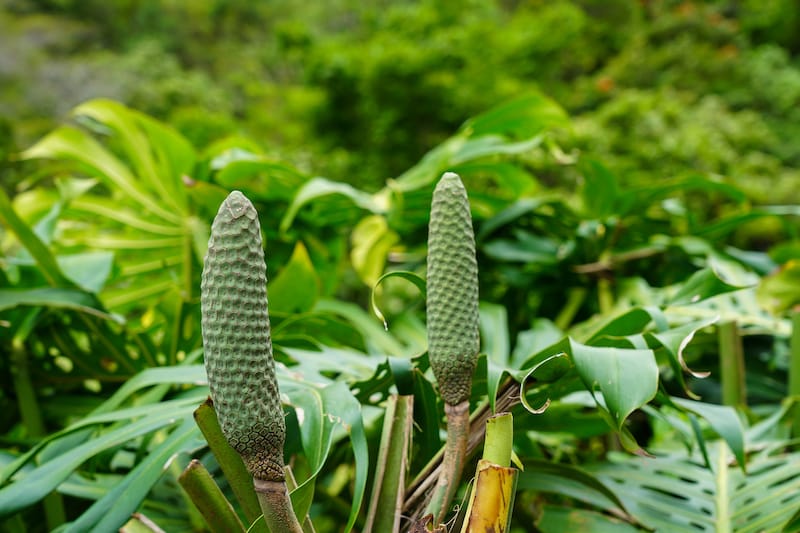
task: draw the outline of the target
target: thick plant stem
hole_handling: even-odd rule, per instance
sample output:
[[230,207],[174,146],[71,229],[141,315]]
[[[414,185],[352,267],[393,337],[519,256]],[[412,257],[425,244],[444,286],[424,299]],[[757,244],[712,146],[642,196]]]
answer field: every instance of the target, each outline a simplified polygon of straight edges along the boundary
[[737,323],[732,321],[720,324],[718,329],[720,364],[720,378],[722,386],[722,404],[732,406],[746,405],[745,370],[742,342]]
[[450,504],[457,490],[462,473],[466,452],[469,433],[469,401],[466,400],[456,405],[445,404],[445,411],[447,422],[447,436],[441,470],[429,504],[427,510],[434,518],[434,524],[437,525],[443,522],[448,512]]
[[259,479],[254,479],[255,490],[263,512],[264,520],[272,533],[303,533],[303,530],[294,512],[286,483],[282,481],[271,481]]
[[[790,348],[789,389],[788,391],[790,396],[800,396],[800,307],[796,307],[791,313],[792,323],[792,332]],[[800,436],[800,400],[793,406],[792,427],[792,433],[794,437]]]

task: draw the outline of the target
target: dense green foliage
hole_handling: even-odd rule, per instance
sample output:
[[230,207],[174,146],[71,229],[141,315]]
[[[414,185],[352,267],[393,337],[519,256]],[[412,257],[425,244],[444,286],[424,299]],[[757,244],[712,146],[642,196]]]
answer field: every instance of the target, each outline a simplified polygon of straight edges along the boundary
[[[413,396],[408,494],[427,480],[426,466],[442,447],[443,407],[427,355],[425,316],[427,233],[434,184],[445,171],[459,173],[469,194],[479,272],[481,353],[469,397],[473,416],[470,472],[484,421],[495,409],[514,411],[514,451],[522,462],[513,525],[520,531],[631,531],[653,528],[681,531],[795,531],[800,518],[800,462],[791,421],[800,419],[800,332],[790,344],[792,308],[800,301],[800,150],[796,141],[800,129],[800,9],[793,0],[696,2],[600,0],[504,2],[216,2],[3,0],[0,48],[15,51],[0,58],[0,360],[0,524],[9,531],[116,530],[138,511],[168,531],[201,531],[205,524],[175,480],[191,459],[200,459],[233,498],[191,415],[209,393],[202,357],[200,286],[212,218],[230,191],[242,190],[257,208],[267,266],[271,331],[286,427],[286,458],[299,485],[292,495],[298,517],[311,516],[318,531],[360,530],[369,514],[384,414],[396,394]],[[237,505],[241,520],[253,514]],[[407,500],[410,517],[420,508]]]
[[[12,50],[2,71],[5,123],[12,125],[16,146],[26,146],[79,103],[94,97],[114,98],[171,123],[199,147],[236,131],[261,140],[266,151],[308,172],[376,189],[386,177],[396,176],[457,128],[465,119],[526,90],[538,88],[555,98],[576,120],[568,146],[595,154],[626,180],[666,179],[691,169],[728,175],[758,200],[776,202],[798,194],[788,183],[797,179],[800,75],[796,59],[800,10],[792,0],[732,2],[598,0],[445,3],[428,1],[371,3],[340,1],[310,6],[296,2],[247,3],[231,0],[209,2],[4,0],[2,49]],[[569,185],[560,173],[546,172],[541,178]]]

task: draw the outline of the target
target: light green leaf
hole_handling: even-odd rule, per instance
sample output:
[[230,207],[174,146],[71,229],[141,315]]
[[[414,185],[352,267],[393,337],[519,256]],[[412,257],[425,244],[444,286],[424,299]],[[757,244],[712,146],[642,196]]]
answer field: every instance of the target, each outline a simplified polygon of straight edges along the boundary
[[374,289],[385,268],[386,260],[389,251],[399,240],[399,235],[390,229],[384,216],[372,215],[362,219],[353,230],[350,237],[352,247],[350,255],[352,265],[361,280],[367,285]]
[[777,271],[763,278],[757,292],[758,301],[766,308],[777,314],[783,313],[800,303],[800,260],[790,260]]
[[36,158],[63,159],[75,162],[89,169],[93,175],[114,189],[123,192],[143,209],[172,223],[180,224],[181,216],[168,208],[157,203],[124,163],[85,132],[69,127],[61,127],[52,132],[32,147],[22,153],[22,157],[28,159]]

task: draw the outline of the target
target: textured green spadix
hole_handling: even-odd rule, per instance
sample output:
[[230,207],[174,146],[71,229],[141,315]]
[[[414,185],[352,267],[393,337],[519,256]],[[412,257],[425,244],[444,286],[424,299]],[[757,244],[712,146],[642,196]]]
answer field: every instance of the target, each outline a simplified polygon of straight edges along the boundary
[[272,351],[266,287],[266,271],[257,212],[251,202],[239,191],[233,191],[222,204],[213,223],[202,276],[201,293],[202,325],[206,368],[213,402],[223,433],[230,444],[240,455],[254,478],[272,481],[283,481],[283,450],[285,438],[285,426]]
[[427,270],[427,323],[429,359],[443,399],[449,404],[455,405],[469,398],[472,380],[479,350],[478,315],[478,276],[474,235],[467,193],[458,175],[450,172],[442,176],[433,193],[429,227]]

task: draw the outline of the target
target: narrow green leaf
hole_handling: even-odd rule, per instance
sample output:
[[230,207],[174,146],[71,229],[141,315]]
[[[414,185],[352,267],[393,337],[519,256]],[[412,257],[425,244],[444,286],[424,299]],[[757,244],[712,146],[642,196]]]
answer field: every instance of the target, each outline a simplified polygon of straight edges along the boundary
[[174,421],[174,413],[159,413],[159,416],[147,417],[103,434],[66,452],[59,457],[27,472],[25,476],[0,490],[0,517],[12,514],[38,501],[51,492],[85,461],[103,451],[129,441],[134,438],[171,425]]
[[[97,501],[75,521],[68,526],[65,533],[76,533],[86,531],[111,531],[119,529],[138,508],[153,486],[178,453],[189,451],[199,446],[199,432],[190,416],[185,416],[180,424],[165,440],[149,453],[128,475],[101,499]],[[87,444],[93,444],[93,440]]]

